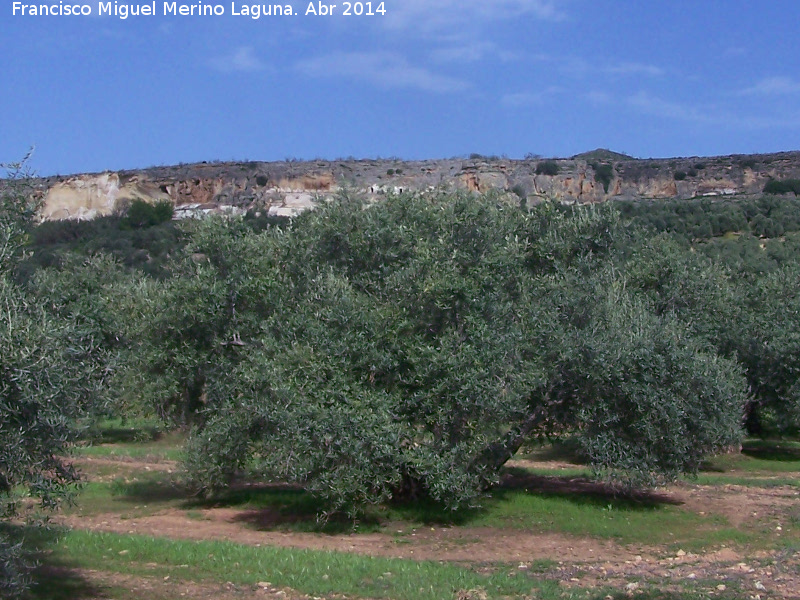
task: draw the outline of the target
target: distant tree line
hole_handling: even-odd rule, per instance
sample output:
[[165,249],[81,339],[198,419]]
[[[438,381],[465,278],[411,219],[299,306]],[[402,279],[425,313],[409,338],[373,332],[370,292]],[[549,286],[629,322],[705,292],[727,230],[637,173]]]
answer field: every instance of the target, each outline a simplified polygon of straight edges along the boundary
[[677,234],[691,240],[702,240],[725,235],[729,233],[750,234],[760,237],[771,238],[779,237],[787,233],[800,231],[800,198],[766,195],[756,199],[737,199],[721,200],[708,198],[685,200],[616,201],[622,217],[657,231]]

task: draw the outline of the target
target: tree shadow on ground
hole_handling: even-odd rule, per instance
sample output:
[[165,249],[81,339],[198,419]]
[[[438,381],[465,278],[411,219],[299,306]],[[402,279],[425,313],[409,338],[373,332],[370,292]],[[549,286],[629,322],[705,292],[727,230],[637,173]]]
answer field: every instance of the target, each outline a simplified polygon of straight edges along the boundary
[[233,519],[259,531],[290,530],[296,532],[309,532],[329,534],[351,533],[356,530],[362,532],[378,530],[380,526],[380,518],[376,511],[366,511],[355,518],[342,513],[335,513],[322,517],[325,507],[318,498],[298,485],[290,484],[241,485],[206,502],[205,506],[224,507],[241,507],[248,508]]
[[233,519],[259,531],[284,531],[336,534],[357,531],[361,533],[380,530],[381,524],[393,521],[417,522],[429,525],[468,525],[499,504],[521,492],[546,498],[555,498],[581,507],[606,509],[610,507],[635,511],[650,511],[666,505],[681,505],[681,501],[666,493],[624,489],[605,483],[584,478],[537,475],[523,469],[509,468],[504,471],[501,482],[479,506],[462,508],[455,511],[426,496],[395,501],[384,505],[367,508],[355,519],[343,514],[334,514],[325,519],[319,517],[325,507],[320,500],[300,486],[272,484],[243,486],[229,491],[211,500],[195,503],[193,506],[211,508],[227,507],[245,509]]
[[185,500],[190,503],[196,498],[196,492],[188,486],[177,480],[168,476],[154,475],[152,479],[148,479],[133,481],[124,481],[112,483],[112,494],[117,497],[132,502],[166,502],[178,500]]
[[715,473],[725,473],[736,470],[752,471],[761,469],[763,465],[753,464],[746,459],[752,459],[774,463],[800,463],[800,445],[797,441],[787,440],[747,439],[742,445],[741,449],[711,457],[701,465],[701,471]]
[[796,443],[766,440],[750,440],[743,444],[742,454],[758,459],[783,462],[791,462],[800,461],[800,448],[797,447]]
[[160,424],[148,425],[124,425],[104,426],[101,428],[89,431],[89,437],[94,443],[103,444],[117,444],[154,442],[162,439],[167,435],[163,428]]
[[611,484],[582,477],[552,476],[533,474],[522,468],[508,467],[503,470],[500,484],[491,489],[487,499],[480,501],[481,506],[453,511],[440,503],[424,498],[409,502],[397,502],[392,505],[392,511],[400,516],[403,520],[418,521],[428,525],[466,525],[492,510],[491,505],[496,505],[521,492],[534,496],[557,499],[581,507],[607,509],[623,509],[637,511],[650,511],[665,505],[681,505],[681,501],[668,494],[651,491],[625,489]]
[[580,466],[588,465],[588,460],[582,451],[578,440],[567,438],[551,442],[533,443],[527,446],[523,447],[517,456],[520,458],[537,460],[542,461],[564,461]]
[[522,490],[541,495],[560,496],[567,498],[580,498],[582,504],[596,504],[600,506],[615,505],[624,505],[631,508],[642,507],[656,507],[664,505],[678,505],[683,503],[669,494],[645,489],[634,489],[584,477],[570,477],[533,474],[523,469],[511,467],[505,469],[499,486],[495,491]]
[[38,525],[21,525],[1,524],[0,530],[8,539],[21,544],[27,581],[31,584],[28,592],[24,597],[30,600],[98,600],[108,597],[103,591],[91,583],[74,567],[63,562],[57,555],[56,547],[61,533],[61,529]]
[[32,577],[33,584],[29,594],[30,600],[98,600],[112,597],[90,582],[78,570],[56,562],[49,562],[45,556],[39,567],[33,572]]

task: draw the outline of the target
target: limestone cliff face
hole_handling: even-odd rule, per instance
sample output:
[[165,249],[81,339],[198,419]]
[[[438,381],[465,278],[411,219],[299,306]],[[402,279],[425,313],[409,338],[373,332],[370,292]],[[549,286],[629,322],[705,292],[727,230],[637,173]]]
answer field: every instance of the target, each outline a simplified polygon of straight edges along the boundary
[[55,220],[72,219],[83,220],[114,214],[135,198],[152,202],[163,199],[170,199],[168,195],[154,185],[145,177],[133,177],[123,183],[117,173],[107,173],[102,175],[72,177],[54,184],[45,190],[41,216],[45,220]]
[[134,198],[152,202],[169,199],[175,206],[178,218],[209,212],[236,212],[255,208],[273,215],[292,216],[313,206],[316,199],[328,197],[344,188],[362,193],[376,200],[389,193],[443,189],[506,193],[512,199],[524,197],[531,203],[550,198],[567,203],[593,203],[616,199],[685,199],[701,196],[748,196],[760,194],[768,179],[800,178],[800,152],[766,155],[638,160],[627,157],[580,155],[572,158],[547,161],[557,164],[556,174],[542,174],[541,159],[516,160],[476,158],[421,161],[365,160],[290,162],[206,163],[132,171],[48,178],[38,181],[38,192],[44,200],[40,218],[45,220],[89,219],[121,212]]

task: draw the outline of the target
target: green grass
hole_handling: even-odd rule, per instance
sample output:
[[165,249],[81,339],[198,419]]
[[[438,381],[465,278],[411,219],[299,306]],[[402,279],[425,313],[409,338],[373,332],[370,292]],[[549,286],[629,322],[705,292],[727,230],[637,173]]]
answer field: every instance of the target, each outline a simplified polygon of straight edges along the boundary
[[127,458],[152,461],[166,460],[177,461],[182,459],[182,449],[186,435],[179,431],[167,431],[160,421],[150,418],[104,419],[91,429],[84,444],[74,449],[76,456],[119,458]]
[[182,434],[174,433],[161,435],[153,441],[143,442],[127,442],[108,444],[100,444],[81,446],[75,449],[75,457],[83,456],[101,458],[126,458],[152,462],[167,460],[172,461],[181,461],[183,454],[181,444],[183,440]]
[[[479,502],[482,506],[454,513],[432,502],[421,501],[375,507],[356,521],[344,518],[318,523],[316,516],[320,507],[313,496],[294,486],[254,486],[230,491],[208,501],[195,498],[175,475],[158,471],[90,465],[104,480],[86,484],[72,511],[78,514],[114,513],[124,519],[145,516],[167,507],[182,508],[190,518],[203,519],[203,508],[225,506],[246,509],[245,526],[261,529],[328,533],[390,531],[398,544],[411,543],[410,533],[418,526],[459,526],[466,544],[470,529],[483,527],[532,532],[555,532],[578,537],[608,538],[624,544],[651,545],[696,551],[721,545],[755,548],[795,548],[800,541],[795,534],[800,512],[794,511],[783,518],[784,535],[776,538],[773,523],[755,522],[734,529],[721,515],[693,513],[665,496],[642,494],[635,498],[619,497],[610,489],[588,479],[586,467],[526,469],[509,469],[510,481]],[[454,598],[457,590],[484,589],[492,599],[534,597],[544,600],[560,598],[627,599],[626,593],[595,590],[567,590],[541,578],[556,568],[549,560],[522,573],[514,565],[484,564],[481,572],[459,565],[281,548],[256,548],[224,541],[185,541],[81,531],[67,532],[46,562],[157,579],[170,575],[171,580],[225,583],[246,587],[268,580],[275,588],[288,587],[307,594],[396,599]],[[711,458],[696,482],[713,485],[734,484],[758,487],[800,484],[791,474],[800,472],[800,443],[748,440],[742,453]],[[167,458],[179,455],[180,436],[153,430],[152,435],[114,431],[117,442],[81,449],[87,455]],[[45,574],[33,600],[98,597],[96,591],[79,579]],[[670,581],[670,591],[659,590],[664,581],[644,581],[634,597],[646,600],[688,600],[707,596],[700,582]],[[526,459],[574,463],[571,447],[563,446],[529,448]],[[104,598],[128,600],[135,596],[123,590],[101,590]],[[714,598],[738,598],[733,589]]]
[[521,529],[530,531],[557,532],[577,536],[588,536],[613,539],[623,543],[650,544],[699,542],[711,544],[713,539],[730,540],[741,537],[723,518],[711,515],[703,516],[687,511],[681,507],[665,503],[629,500],[583,494],[570,494],[566,495],[519,490],[498,490],[487,503],[487,509],[478,514],[469,525],[478,526]]
[[161,421],[151,417],[134,417],[125,419],[119,418],[108,418],[100,420],[89,432],[90,437],[96,442],[103,443],[144,442],[154,440],[164,433],[165,429]]
[[[177,541],[161,538],[80,531],[67,531],[47,559],[49,563],[149,578],[154,582],[168,575],[171,581],[218,583],[230,582],[241,589],[254,588],[260,582],[268,581],[272,588],[289,588],[313,596],[360,598],[381,598],[393,600],[438,600],[455,598],[460,590],[483,590],[489,598],[555,600],[599,600],[609,597],[619,600],[630,597],[628,593],[599,588],[567,590],[552,580],[542,579],[541,573],[552,569],[553,564],[541,565],[541,569],[519,570],[516,565],[496,564],[479,572],[469,568],[447,563],[390,558],[370,557],[338,552],[245,546],[225,541]],[[672,580],[669,591],[660,590],[663,580],[641,581],[635,597],[644,600],[694,600],[706,596],[717,582]],[[42,585],[34,598],[62,600],[95,597],[91,585],[77,577],[59,573],[54,578],[40,577]],[[118,600],[134,598],[130,591],[102,589],[103,597]],[[732,589],[721,594],[714,589],[714,597],[726,600],[741,597]]]
[[716,456],[707,460],[695,481],[704,485],[738,485],[750,487],[764,488],[784,486],[800,487],[800,480],[797,476],[800,472],[800,442],[748,439],[743,445],[742,452]]
[[90,483],[85,486],[74,507],[66,508],[67,512],[82,515],[118,513],[128,518],[145,516],[166,508],[180,508],[198,516],[198,509],[223,506],[248,510],[242,524],[255,529],[300,532],[338,533],[351,532],[364,533],[398,529],[409,530],[419,526],[457,526],[465,529],[487,527],[536,532],[551,532],[616,540],[621,543],[650,544],[679,543],[698,547],[720,543],[752,543],[758,538],[758,531],[733,529],[722,517],[713,514],[699,515],[671,502],[668,497],[644,496],[634,499],[615,496],[592,482],[559,477],[530,475],[523,482],[531,487],[509,486],[495,489],[491,495],[481,500],[481,506],[453,512],[434,502],[419,501],[386,505],[370,509],[356,521],[345,517],[322,522],[317,519],[320,506],[314,497],[301,489],[288,486],[267,486],[233,490],[209,501],[196,498],[173,476],[165,473],[139,471],[127,477],[119,477],[111,481]]
[[[571,479],[552,477],[542,478],[549,490],[511,487],[499,488],[482,500],[480,507],[453,512],[431,501],[420,501],[392,504],[373,508],[356,522],[347,519],[335,520],[320,524],[316,519],[318,507],[314,497],[299,489],[271,488],[248,489],[229,493],[215,501],[214,505],[253,509],[254,513],[250,526],[265,530],[310,531],[325,533],[355,532],[362,533],[388,530],[409,532],[419,526],[459,526],[468,534],[469,529],[489,527],[534,532],[551,532],[616,540],[621,543],[650,544],[678,543],[700,547],[723,543],[750,543],[758,539],[755,532],[737,530],[719,515],[699,515],[658,496],[628,499],[597,491],[572,490],[576,483]],[[562,481],[566,491],[559,491]]]
[[150,472],[138,471],[126,477],[118,477],[111,481],[97,482],[90,482],[82,486],[74,504],[63,509],[64,513],[89,516],[104,513],[122,512],[129,517],[150,515],[169,507],[180,507],[186,505],[191,497],[190,492],[179,481],[169,474],[155,471]]
[[765,476],[761,477],[731,474],[714,474],[702,473],[690,481],[703,485],[712,485],[716,486],[729,485],[734,485],[759,488],[770,488],[787,486],[790,487],[800,487],[800,480],[794,477],[785,477]]
[[231,582],[238,585],[253,585],[268,580],[276,588],[288,587],[310,595],[343,594],[356,597],[389,598],[400,600],[439,600],[453,597],[458,590],[482,588],[493,598],[508,597],[521,598],[535,590],[540,598],[559,598],[561,593],[556,584],[537,581],[520,572],[510,577],[508,569],[489,574],[481,574],[457,565],[386,558],[367,557],[345,553],[265,547],[259,548],[240,545],[225,541],[177,541],[159,538],[80,531],[70,531],[65,534],[55,550],[57,558],[79,567],[145,576],[169,576],[174,580]]
[[710,458],[703,466],[703,471],[707,472],[728,473],[755,473],[759,472],[770,473],[800,473],[800,450],[794,451],[780,451],[774,448],[758,449],[745,447],[741,454],[726,454]]
[[[544,477],[574,478],[585,479],[592,479],[592,474],[591,469],[585,467],[565,468],[548,468],[544,467],[540,468],[523,467],[518,469],[528,474]],[[517,466],[513,468],[518,470]]]
[[563,461],[577,464],[584,464],[585,462],[580,455],[581,453],[579,444],[575,439],[569,438],[547,443],[541,443],[533,442],[522,447],[515,457],[517,458],[541,461]]
[[[612,490],[589,480],[586,467],[556,469],[509,469],[510,483],[493,490],[491,495],[481,499],[479,507],[452,512],[433,502],[425,501],[390,504],[369,509],[357,521],[347,518],[333,518],[321,524],[317,518],[320,508],[316,498],[294,486],[256,486],[228,491],[209,501],[196,498],[174,475],[155,471],[132,470],[110,481],[88,483],[78,498],[77,508],[67,509],[82,515],[115,512],[131,516],[143,516],[167,507],[178,507],[197,514],[198,509],[221,506],[249,509],[250,517],[244,524],[255,529],[329,533],[354,532],[360,533],[413,528],[422,525],[447,525],[465,528],[488,527],[604,538],[632,544],[679,544],[700,547],[723,543],[749,544],[757,541],[758,533],[754,526],[737,530],[716,514],[699,515],[676,504],[667,496],[641,494],[634,498],[621,497]],[[752,487],[800,486],[800,481],[789,474],[800,472],[800,443],[747,440],[743,453],[718,456],[709,460],[704,471],[693,482],[708,485],[734,484]],[[174,456],[179,453],[180,435],[156,432],[151,439],[84,448],[85,454],[101,449],[105,456]],[[528,448],[524,457],[539,461],[553,460],[574,463],[574,447],[566,444]]]

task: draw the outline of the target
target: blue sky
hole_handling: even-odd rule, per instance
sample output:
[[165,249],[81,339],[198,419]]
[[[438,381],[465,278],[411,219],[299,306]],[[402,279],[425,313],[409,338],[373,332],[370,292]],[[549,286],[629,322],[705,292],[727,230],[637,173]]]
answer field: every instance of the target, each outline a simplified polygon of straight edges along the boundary
[[33,167],[43,175],[132,168],[206,160],[268,160],[358,157],[438,158],[472,154],[567,156],[604,146],[642,158],[800,150],[800,3],[795,0],[753,1],[443,0],[388,0],[385,15],[343,17],[341,2],[331,17],[305,15],[309,2],[292,2],[296,17],[233,17],[231,0],[220,0],[226,16],[163,16],[161,0],[155,16],[121,18],[97,15],[98,2],[89,2],[93,16],[13,16],[11,1],[0,12],[0,49],[4,58],[0,94],[0,163],[17,159],[35,144]]

